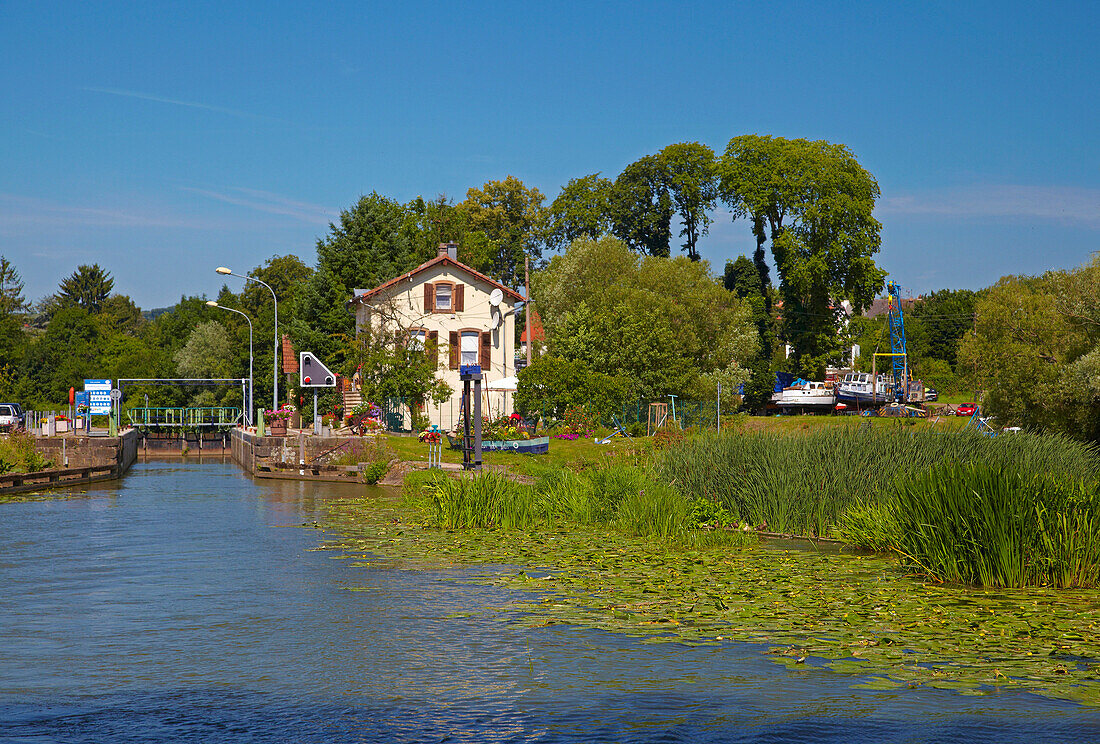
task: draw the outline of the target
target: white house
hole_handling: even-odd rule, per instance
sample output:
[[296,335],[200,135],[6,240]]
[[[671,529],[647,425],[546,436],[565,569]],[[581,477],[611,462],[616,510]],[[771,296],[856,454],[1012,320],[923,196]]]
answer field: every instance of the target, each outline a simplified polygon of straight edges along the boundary
[[[357,292],[350,304],[356,315],[356,335],[380,327],[387,332],[400,330],[410,344],[423,346],[430,340],[438,343],[437,374],[453,391],[451,398],[439,405],[427,401],[425,410],[430,422],[446,430],[455,429],[459,422],[462,385],[459,379],[459,365],[480,364],[483,374],[483,386],[498,387],[501,380],[514,377],[515,310],[524,299],[520,294],[457,260],[457,246],[453,243],[439,244],[437,257],[373,289]],[[491,390],[482,396],[483,414],[494,416],[512,414],[514,391]],[[494,306],[490,301],[495,289],[502,300]]]

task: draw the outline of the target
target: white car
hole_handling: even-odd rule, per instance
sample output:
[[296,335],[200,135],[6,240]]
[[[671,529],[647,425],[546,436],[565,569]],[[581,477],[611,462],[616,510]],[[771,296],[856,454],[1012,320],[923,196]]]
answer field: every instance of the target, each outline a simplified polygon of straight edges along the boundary
[[22,409],[18,404],[0,404],[0,431],[10,431],[22,429],[24,421]]

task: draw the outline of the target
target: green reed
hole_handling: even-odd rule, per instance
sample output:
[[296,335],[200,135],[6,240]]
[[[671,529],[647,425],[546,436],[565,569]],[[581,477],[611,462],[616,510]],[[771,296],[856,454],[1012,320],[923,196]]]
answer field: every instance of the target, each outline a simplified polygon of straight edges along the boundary
[[655,465],[660,476],[686,495],[711,499],[744,520],[777,532],[819,536],[829,533],[852,505],[878,502],[893,495],[896,481],[922,473],[941,463],[984,462],[1005,467],[1013,463],[1036,472],[1061,472],[1065,477],[1085,480],[1097,478],[1098,456],[1096,449],[1060,436],[1006,435],[990,438],[973,433],[948,433],[896,428],[854,426],[801,435],[738,434],[704,435],[685,440],[660,454]]
[[534,485],[518,484],[496,472],[486,472],[471,477],[451,478],[439,474],[417,478],[407,490],[421,507],[429,525],[449,529],[487,528],[529,529],[541,526],[604,525],[616,527],[630,534],[668,538],[684,534],[691,526],[691,504],[670,486],[657,480],[642,468],[619,465],[608,466],[580,473],[564,469],[545,469]]
[[1051,585],[1058,587],[1093,587],[1100,583],[1100,485],[1020,468],[976,462],[944,464],[900,485],[894,501],[878,505],[860,504],[849,512],[838,531],[850,542],[879,550],[888,549],[901,554],[914,569],[942,581],[1000,587]]

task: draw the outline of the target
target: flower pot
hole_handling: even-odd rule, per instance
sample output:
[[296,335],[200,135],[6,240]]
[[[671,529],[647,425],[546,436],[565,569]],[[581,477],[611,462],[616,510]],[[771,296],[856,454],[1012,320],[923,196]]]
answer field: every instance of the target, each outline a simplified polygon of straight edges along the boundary
[[270,422],[269,429],[271,436],[285,436],[287,432],[287,423],[285,419],[277,419]]

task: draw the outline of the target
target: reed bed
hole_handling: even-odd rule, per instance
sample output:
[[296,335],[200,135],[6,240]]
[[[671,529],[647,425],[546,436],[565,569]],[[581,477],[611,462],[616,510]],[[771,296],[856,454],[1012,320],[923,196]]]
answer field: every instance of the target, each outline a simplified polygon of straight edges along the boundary
[[1051,585],[1059,588],[1100,586],[1100,484],[1065,478],[1061,475],[987,463],[944,464],[901,484],[893,501],[855,506],[841,521],[839,532],[851,543],[881,550],[893,550],[907,559],[913,568],[942,581],[997,587]]
[[416,483],[411,492],[422,508],[428,525],[448,529],[497,528],[508,530],[526,530],[542,527],[577,525],[607,525],[634,535],[672,538],[683,534],[691,528],[691,504],[674,489],[656,479],[646,469],[630,466],[611,465],[579,473],[565,469],[545,469],[533,485],[518,484],[495,472],[485,472],[469,478],[449,478],[439,473]]
[[942,464],[983,462],[994,468],[1018,467],[1024,472],[1057,472],[1070,481],[1095,482],[1100,466],[1096,449],[1061,436],[1007,435],[990,438],[974,433],[945,433],[873,427],[853,427],[800,435],[736,434],[696,436],[671,447],[656,457],[656,472],[682,493],[711,500],[746,521],[774,532],[821,536],[829,533],[852,505],[874,505],[893,496],[896,484]]

